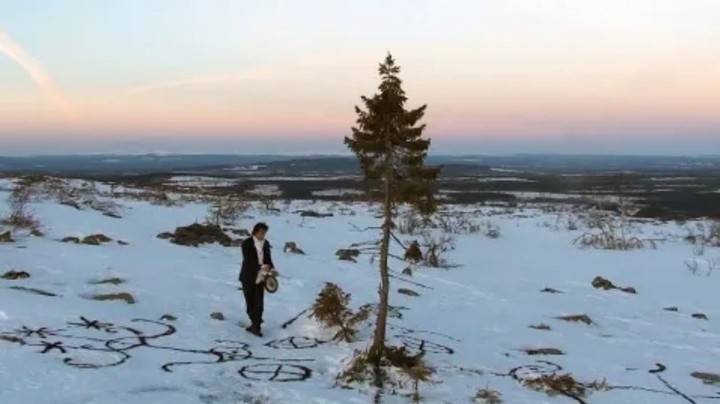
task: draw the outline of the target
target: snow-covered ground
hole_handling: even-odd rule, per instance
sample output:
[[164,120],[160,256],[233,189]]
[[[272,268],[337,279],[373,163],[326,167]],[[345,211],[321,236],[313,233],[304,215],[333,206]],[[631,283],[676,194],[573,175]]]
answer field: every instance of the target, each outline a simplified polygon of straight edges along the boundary
[[[30,279],[0,281],[0,404],[48,403],[372,403],[372,393],[334,387],[334,377],[354,349],[367,347],[372,329],[363,329],[358,344],[325,342],[330,333],[305,316],[284,329],[279,326],[310,305],[325,282],[335,282],[352,295],[352,308],[377,300],[377,266],[364,257],[357,263],[336,260],[335,251],[376,236],[356,229],[378,224],[368,206],[359,204],[343,210],[336,204],[295,203],[284,208],[287,213],[269,215],[256,210],[238,226],[248,228],[258,219],[268,222],[281,284],[278,293],[266,296],[265,335],[261,340],[244,332],[245,310],[237,278],[241,258],[239,249],[208,245],[197,248],[174,245],[155,235],[205,218],[206,206],[196,204],[172,207],[155,206],[145,202],[119,201],[124,207],[121,220],[48,202],[33,205],[46,233],[45,237],[17,237],[16,243],[0,244],[0,275],[10,269],[28,271]],[[552,229],[557,217],[531,210],[489,217],[502,231],[498,240],[479,234],[458,236],[456,248],[448,257],[458,267],[450,269],[418,269],[412,277],[393,277],[391,302],[403,316],[391,319],[389,332],[392,342],[424,350],[440,384],[420,386],[425,403],[469,403],[477,390],[486,388],[500,392],[505,403],[573,403],[575,399],[533,391],[516,380],[542,373],[571,373],[578,381],[605,381],[608,388],[582,399],[589,403],[689,403],[720,402],[720,387],[690,376],[695,372],[720,374],[720,273],[692,275],[684,263],[694,255],[691,247],[681,239],[686,231],[674,224],[643,224],[638,231],[643,237],[668,239],[656,248],[628,252],[581,250],[571,243],[582,232]],[[63,243],[57,239],[100,233],[129,244],[110,243],[100,246]],[[595,289],[590,283],[598,275],[620,286],[637,288],[637,294]],[[137,302],[91,300],[92,294],[129,292]],[[335,212],[332,218],[303,218],[290,212],[304,208]],[[532,356],[522,351],[529,348],[557,348],[565,355]],[[281,248],[286,241],[296,241],[307,255],[284,254]],[[556,317],[584,314],[592,318],[593,324],[565,322]],[[17,286],[50,292],[53,297],[11,288]],[[396,293],[399,287],[419,292],[418,298]],[[408,398],[384,396],[383,402],[407,402]],[[123,284],[94,284],[114,276]],[[720,252],[709,247],[705,252],[708,262]],[[221,311],[227,319],[219,322],[209,315]],[[392,268],[399,273],[406,265],[393,260]],[[667,368],[663,373],[650,373],[660,363]],[[0,217],[8,211],[4,202],[0,202]],[[550,330],[529,328],[545,323]],[[562,293],[541,293],[547,287]],[[21,337],[26,345],[9,341]],[[7,197],[7,191],[0,191],[0,201]],[[701,312],[707,319],[693,318]]]

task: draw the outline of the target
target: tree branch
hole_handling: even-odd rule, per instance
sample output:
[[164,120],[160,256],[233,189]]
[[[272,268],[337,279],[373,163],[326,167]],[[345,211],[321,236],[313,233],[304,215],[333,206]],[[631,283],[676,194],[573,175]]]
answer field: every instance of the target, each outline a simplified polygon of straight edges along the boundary
[[401,261],[405,261],[405,259],[396,255],[389,253],[388,252],[388,256],[396,259]]
[[431,287],[420,283],[411,281],[400,276],[395,275],[395,271],[392,271],[389,275],[389,277],[395,279],[426,289],[430,290],[434,290],[435,289]]
[[394,232],[391,232],[391,237],[405,250],[407,250],[407,248],[401,240],[396,236]]
[[351,222],[349,222],[347,223],[355,229],[355,231],[362,232],[370,230],[382,230],[382,227],[380,226],[373,226],[364,228],[364,229],[359,227]]

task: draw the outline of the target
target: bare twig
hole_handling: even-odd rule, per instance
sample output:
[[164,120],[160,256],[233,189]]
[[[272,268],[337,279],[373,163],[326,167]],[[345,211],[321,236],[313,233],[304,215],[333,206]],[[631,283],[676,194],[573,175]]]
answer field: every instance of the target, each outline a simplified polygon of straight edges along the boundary
[[382,230],[382,227],[380,226],[372,226],[364,228],[361,228],[351,222],[347,223],[356,230],[355,231],[359,232],[363,232],[371,230]]
[[397,279],[404,282],[426,289],[430,290],[434,290],[435,289],[431,287],[417,282],[411,281],[402,277],[398,276],[394,274],[394,270],[392,274],[391,272],[388,276],[394,279]]
[[294,317],[287,321],[281,325],[281,328],[285,329],[286,328],[290,325],[296,321],[304,314],[311,309],[308,307],[302,311]]
[[403,242],[398,238],[394,232],[390,232],[391,236],[404,250],[407,250],[407,248]]

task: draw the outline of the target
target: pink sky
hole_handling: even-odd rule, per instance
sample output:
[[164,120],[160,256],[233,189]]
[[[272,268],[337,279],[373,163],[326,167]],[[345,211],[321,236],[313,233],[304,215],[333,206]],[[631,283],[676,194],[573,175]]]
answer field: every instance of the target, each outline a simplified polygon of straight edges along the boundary
[[[262,6],[248,2],[159,1],[157,10],[142,10],[142,2],[115,3],[110,11],[87,2],[66,19],[44,20],[52,16],[39,8],[32,13],[6,5],[0,7],[0,148],[29,149],[45,144],[85,142],[101,145],[126,140],[254,140],[265,138],[338,142],[354,122],[353,106],[362,94],[371,95],[377,84],[376,65],[391,49],[403,68],[402,76],[412,106],[428,103],[428,134],[440,143],[474,144],[481,153],[484,144],[505,145],[509,152],[519,144],[541,144],[543,139],[561,144],[567,139],[592,150],[606,138],[606,150],[625,150],[624,140],[633,139],[638,147],[679,142],[691,150],[705,151],[720,138],[720,28],[712,16],[720,15],[720,3],[708,1],[534,1],[510,0],[496,4],[477,2],[402,1],[386,8],[382,19],[373,14],[382,4],[331,3],[315,0],[304,5],[288,2]],[[95,17],[97,23],[73,29],[77,13]],[[105,24],[109,11],[126,31]],[[310,3],[325,11],[310,12]]]

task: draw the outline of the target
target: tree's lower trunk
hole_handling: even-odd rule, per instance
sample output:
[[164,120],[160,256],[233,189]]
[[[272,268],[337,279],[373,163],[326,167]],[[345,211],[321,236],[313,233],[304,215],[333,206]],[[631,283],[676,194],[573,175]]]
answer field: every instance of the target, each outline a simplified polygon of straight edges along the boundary
[[384,210],[383,214],[384,220],[382,227],[382,236],[380,248],[380,264],[379,266],[381,282],[379,292],[379,302],[375,332],[372,346],[370,352],[378,359],[383,357],[385,349],[387,319],[389,304],[389,276],[388,259],[391,233],[393,225],[392,218],[391,193],[391,185],[389,179],[386,177],[384,187]]
[[383,227],[383,236],[381,244],[380,257],[380,275],[381,281],[379,290],[380,300],[378,310],[377,319],[372,349],[376,353],[380,354],[384,351],[385,345],[387,319],[389,304],[389,274],[388,261],[390,234],[391,229],[386,223]]

